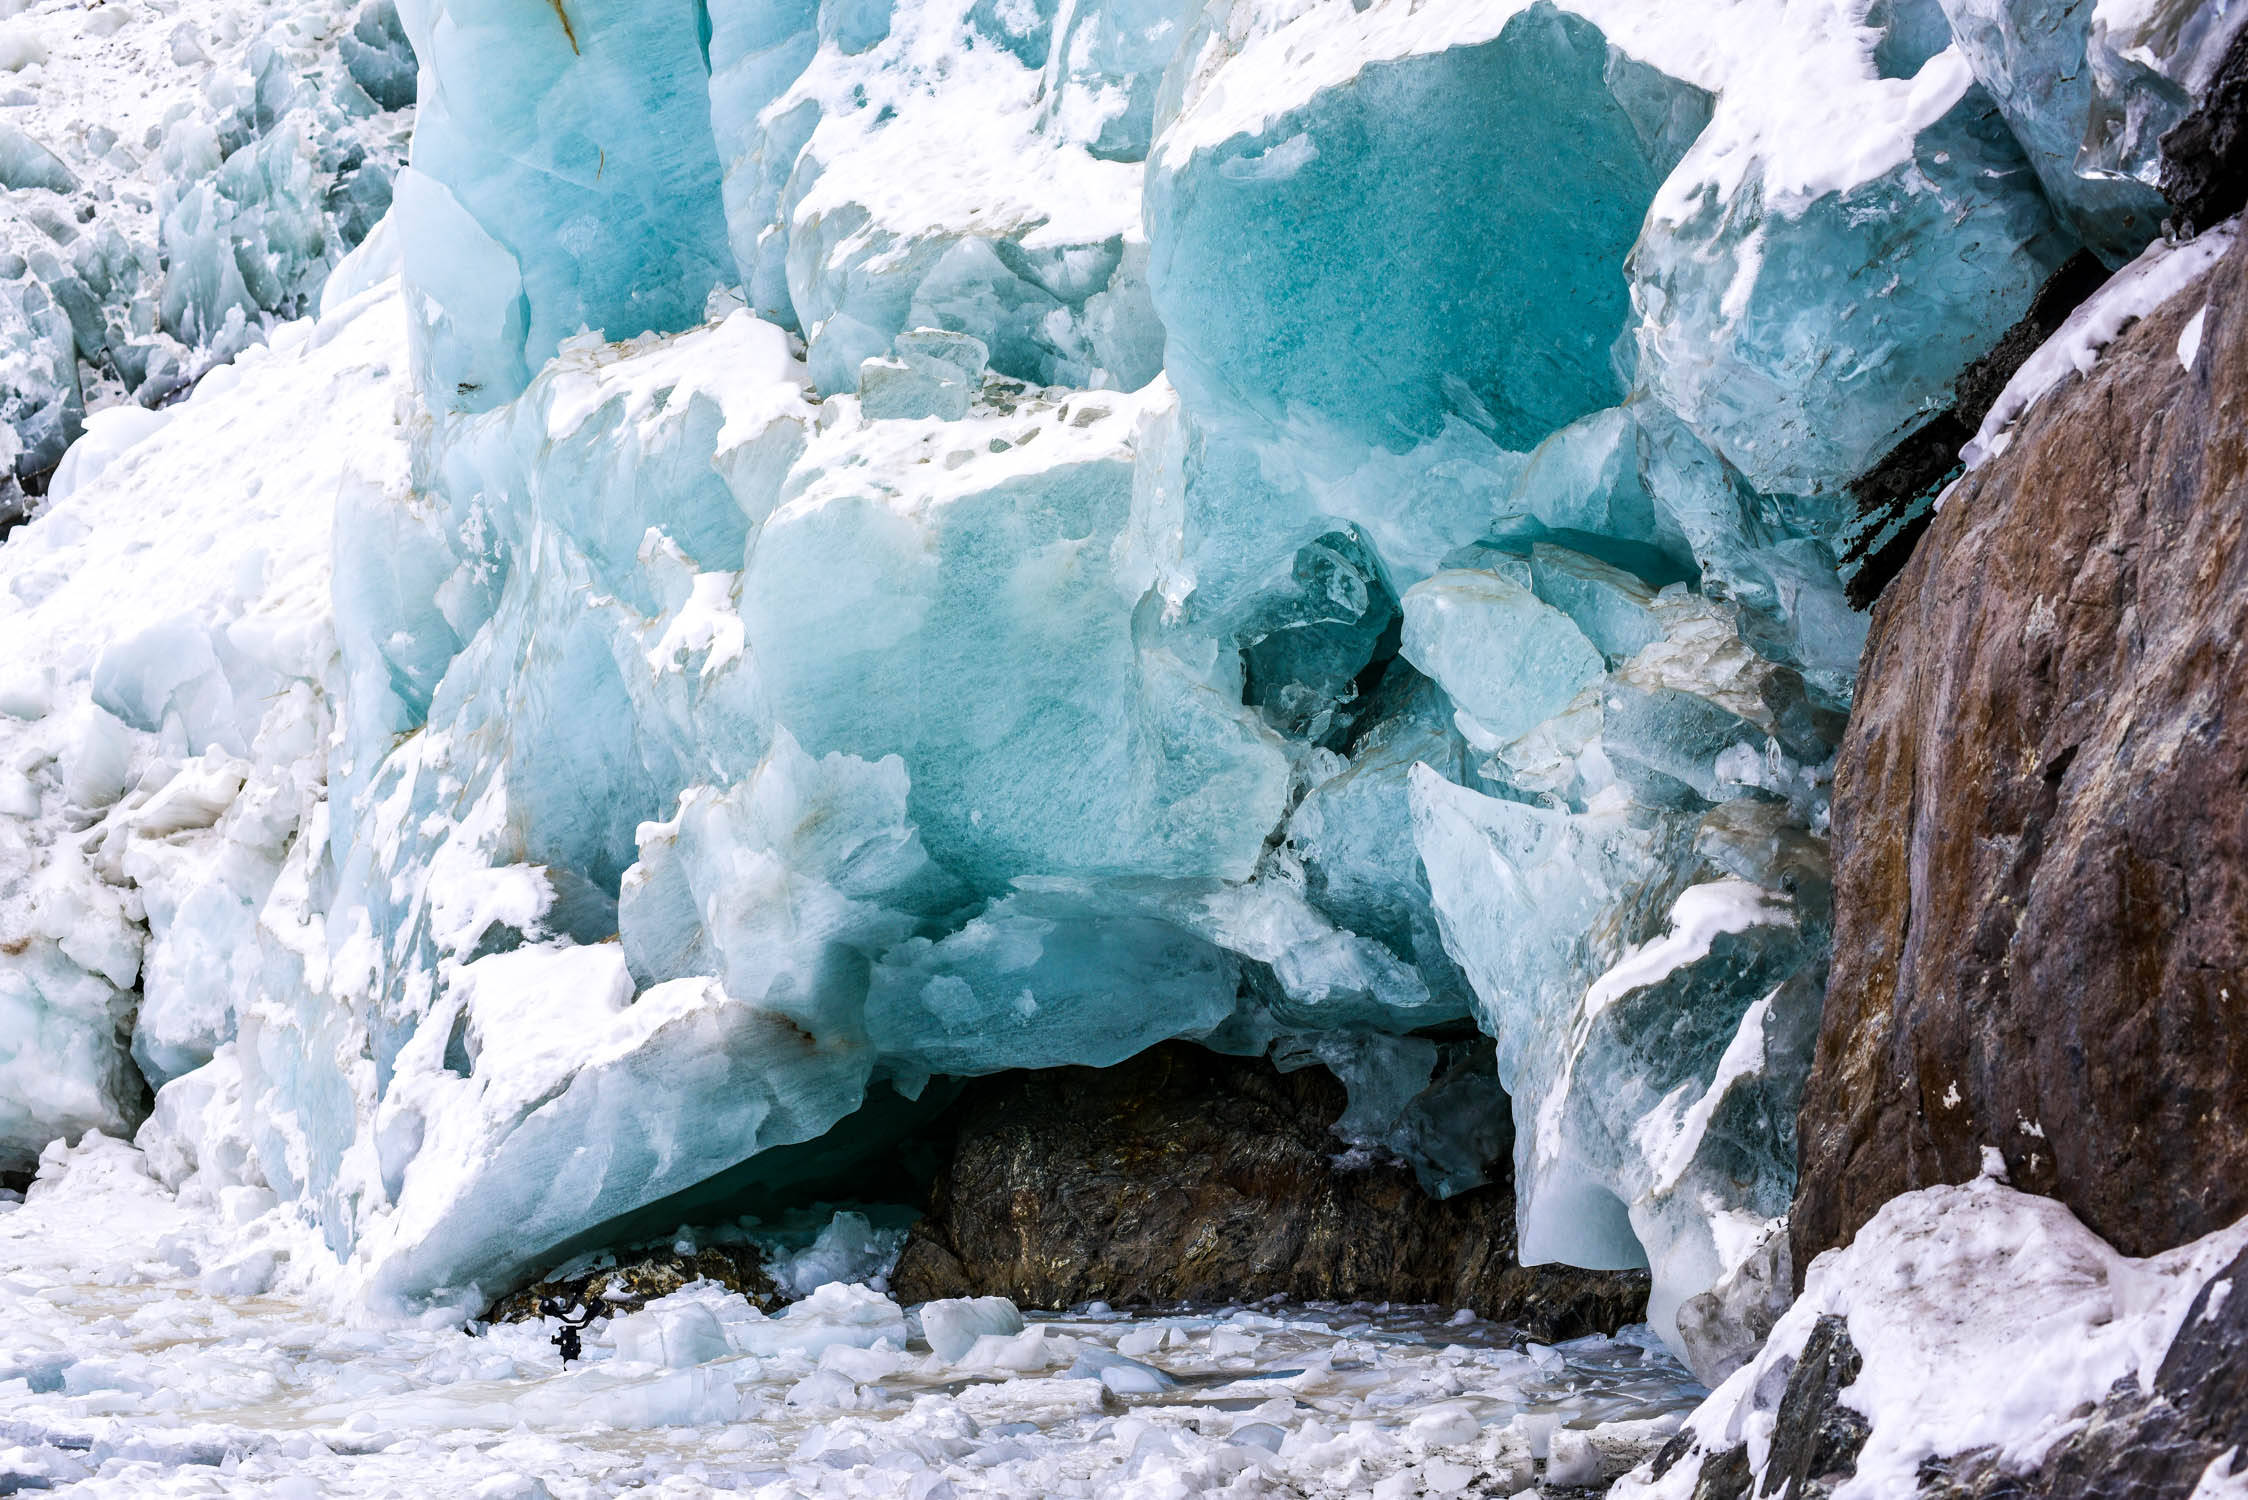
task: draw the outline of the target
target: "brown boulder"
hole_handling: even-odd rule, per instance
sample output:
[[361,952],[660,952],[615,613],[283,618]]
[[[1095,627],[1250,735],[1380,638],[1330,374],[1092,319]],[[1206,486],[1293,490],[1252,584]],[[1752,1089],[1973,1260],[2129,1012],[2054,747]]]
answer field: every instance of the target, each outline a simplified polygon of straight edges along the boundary
[[[1985,1147],[2000,1149],[2014,1185],[2056,1197],[2121,1250],[2140,1256],[2182,1243],[2248,1213],[2248,586],[2248,245],[2195,287],[2125,333],[2094,368],[2033,408],[2004,455],[1965,479],[1877,610],[1834,788],[1837,938],[1817,1058],[1799,1118],[1801,1176],[1791,1228],[1797,1265],[1850,1238],[1884,1201],[1906,1190],[1975,1176]],[[2180,358],[2180,333],[2206,302],[2198,356],[2190,372]]]
[[1351,1159],[1329,1129],[1346,1104],[1342,1086],[1322,1068],[1280,1074],[1268,1060],[1223,1057],[1185,1044],[1167,1044],[1113,1069],[1068,1068],[978,1080],[954,1109],[958,1142],[891,1280],[899,1300],[1002,1294],[1025,1306],[1058,1307],[1099,1299],[1114,1304],[1243,1301],[1279,1294],[1297,1300],[1388,1301],[1470,1308],[1548,1339],[1612,1329],[1645,1316],[1646,1276],[1517,1265],[1513,1197],[1506,1181],[1440,1200],[1423,1192],[1408,1166]]

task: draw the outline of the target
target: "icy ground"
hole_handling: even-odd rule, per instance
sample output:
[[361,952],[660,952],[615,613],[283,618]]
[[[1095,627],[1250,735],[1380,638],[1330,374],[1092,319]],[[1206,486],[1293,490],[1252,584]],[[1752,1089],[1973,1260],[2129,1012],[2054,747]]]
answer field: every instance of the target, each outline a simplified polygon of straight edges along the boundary
[[324,1313],[318,1292],[227,1295],[270,1278],[289,1247],[257,1196],[236,1189],[217,1213],[200,1213],[151,1179],[139,1151],[96,1134],[76,1152],[51,1151],[25,1202],[0,1200],[0,1488],[90,1496],[453,1497],[709,1496],[1321,1496],[1514,1495],[1539,1473],[1586,1482],[1612,1477],[1670,1433],[1702,1393],[1644,1329],[1552,1348],[1510,1340],[1503,1327],[1425,1309],[1235,1308],[1172,1316],[1034,1315],[1020,1334],[987,1334],[949,1362],[880,1293],[835,1282],[771,1320],[706,1283],[589,1330],[583,1362],[563,1368],[546,1322],[470,1330],[438,1313],[417,1326],[351,1326]]

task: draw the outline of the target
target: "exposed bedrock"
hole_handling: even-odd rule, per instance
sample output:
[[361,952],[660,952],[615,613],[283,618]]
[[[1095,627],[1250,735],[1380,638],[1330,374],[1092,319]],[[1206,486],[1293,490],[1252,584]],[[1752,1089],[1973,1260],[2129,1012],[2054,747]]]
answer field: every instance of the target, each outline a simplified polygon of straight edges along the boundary
[[2003,455],[1966,477],[1875,614],[1857,704],[1835,778],[1836,942],[1818,1055],[1800,1117],[1801,1174],[1792,1230],[1796,1266],[1851,1238],[1884,1201],[1918,1186],[1971,1179],[1995,1147],[2014,1186],[2056,1197],[2125,1254],[2146,1255],[2207,1233],[2248,1213],[2248,682],[2241,653],[2248,628],[2248,292],[2240,251],[2108,347],[2098,366],[2034,408]]
[[973,1083],[954,1110],[958,1141],[891,1281],[902,1301],[996,1293],[1028,1306],[1063,1306],[1098,1298],[1113,1303],[1244,1300],[1277,1294],[1304,1300],[1387,1300],[1467,1307],[1550,1340],[1615,1327],[1644,1316],[1647,1274],[1517,1264],[1513,1191],[1503,1179],[1508,1142],[1498,1141],[1492,1156],[1503,1180],[1441,1200],[1423,1192],[1409,1166],[1349,1152],[1330,1129],[1345,1107],[1344,1089],[1324,1067],[1281,1073],[1268,1060],[1231,1058],[1174,1042],[1110,1070],[1068,1068],[997,1076]]

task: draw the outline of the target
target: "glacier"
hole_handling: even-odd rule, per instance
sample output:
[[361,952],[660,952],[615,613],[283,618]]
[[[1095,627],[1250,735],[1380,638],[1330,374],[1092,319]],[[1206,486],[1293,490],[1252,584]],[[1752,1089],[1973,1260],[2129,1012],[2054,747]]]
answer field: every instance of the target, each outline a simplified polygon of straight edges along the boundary
[[412,127],[418,67],[391,0],[269,7],[228,1],[174,19],[169,8],[16,4],[0,22],[0,181],[9,209],[0,219],[0,517],[11,523],[38,506],[65,451],[103,410],[159,407],[279,324],[315,312],[328,271],[363,240],[387,212]]
[[[160,412],[53,424],[58,480],[39,518],[0,547],[0,609],[31,650],[0,679],[0,1166],[27,1168],[55,1135],[129,1135],[201,1193],[256,1192],[317,1228],[322,1264],[289,1269],[384,1308],[470,1305],[715,1182],[751,1199],[894,1146],[963,1076],[1117,1061],[1166,1039],[1332,1067],[1351,1089],[1351,1144],[1404,1156],[1440,1192],[1484,1181],[1484,1131],[1437,1071],[1444,1048],[1481,1033],[1512,1115],[1523,1258],[1653,1271],[1652,1323],[1705,1377],[1725,1374],[1707,1311],[1770,1244],[1795,1182],[1794,1120],[1825,984],[1828,785],[1866,629],[1838,575],[1855,479],[1950,403],[1952,385],[2080,249],[2120,265],[2162,232],[2144,160],[2085,174],[2118,18],[1983,0],[1475,0],[1219,0],[1186,12],[1133,0],[719,0],[680,9],[399,0],[418,80],[377,7],[333,44],[376,119],[419,97],[411,158],[348,233],[290,218],[309,169],[281,124],[210,162],[216,185],[175,205],[163,325],[233,357]],[[37,335],[4,366],[61,387],[66,333],[36,281],[0,294]],[[228,281],[215,246],[256,218],[271,282]],[[2082,86],[2039,85],[2064,52]]]

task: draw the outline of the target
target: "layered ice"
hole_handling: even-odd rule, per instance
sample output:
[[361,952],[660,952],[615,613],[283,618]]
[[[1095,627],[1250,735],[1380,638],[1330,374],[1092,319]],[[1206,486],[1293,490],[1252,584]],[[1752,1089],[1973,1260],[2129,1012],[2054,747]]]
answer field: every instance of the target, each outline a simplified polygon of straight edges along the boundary
[[[1767,1253],[1793,1185],[1793,1123],[1825,973],[1827,785],[1865,632],[1834,571],[1845,486],[1950,401],[1951,386],[2078,249],[2134,256],[2138,197],[2063,171],[2057,123],[2077,97],[2037,86],[2052,39],[2023,7],[1793,3],[1220,3],[1184,17],[1124,0],[749,3],[666,9],[422,0],[403,5],[423,114],[389,219],[331,279],[324,315],[216,374],[160,426],[102,421],[71,451],[49,513],[0,550],[0,575],[48,655],[0,687],[18,857],[0,985],[38,1040],[0,1084],[12,1154],[152,1111],[150,1157],[312,1224],[340,1289],[380,1308],[470,1306],[698,1191],[761,1204],[887,1152],[966,1075],[1118,1060],[1171,1037],[1338,1075],[1347,1148],[1407,1160],[1436,1193],[1482,1184],[1510,1135],[1525,1258],[1653,1269],[1656,1331],[1713,1376],[1739,1354],[1679,1311]],[[385,12],[367,11],[334,44],[378,115],[408,88]],[[735,1335],[685,1312],[632,1346],[669,1353]],[[98,619],[80,592],[203,553]],[[58,349],[63,318],[25,291],[29,370]],[[1150,1376],[1082,1349],[1095,1395]],[[303,181],[249,146],[224,181]],[[982,1316],[1007,1361],[1057,1353]],[[844,1399],[824,1368],[798,1404]]]

